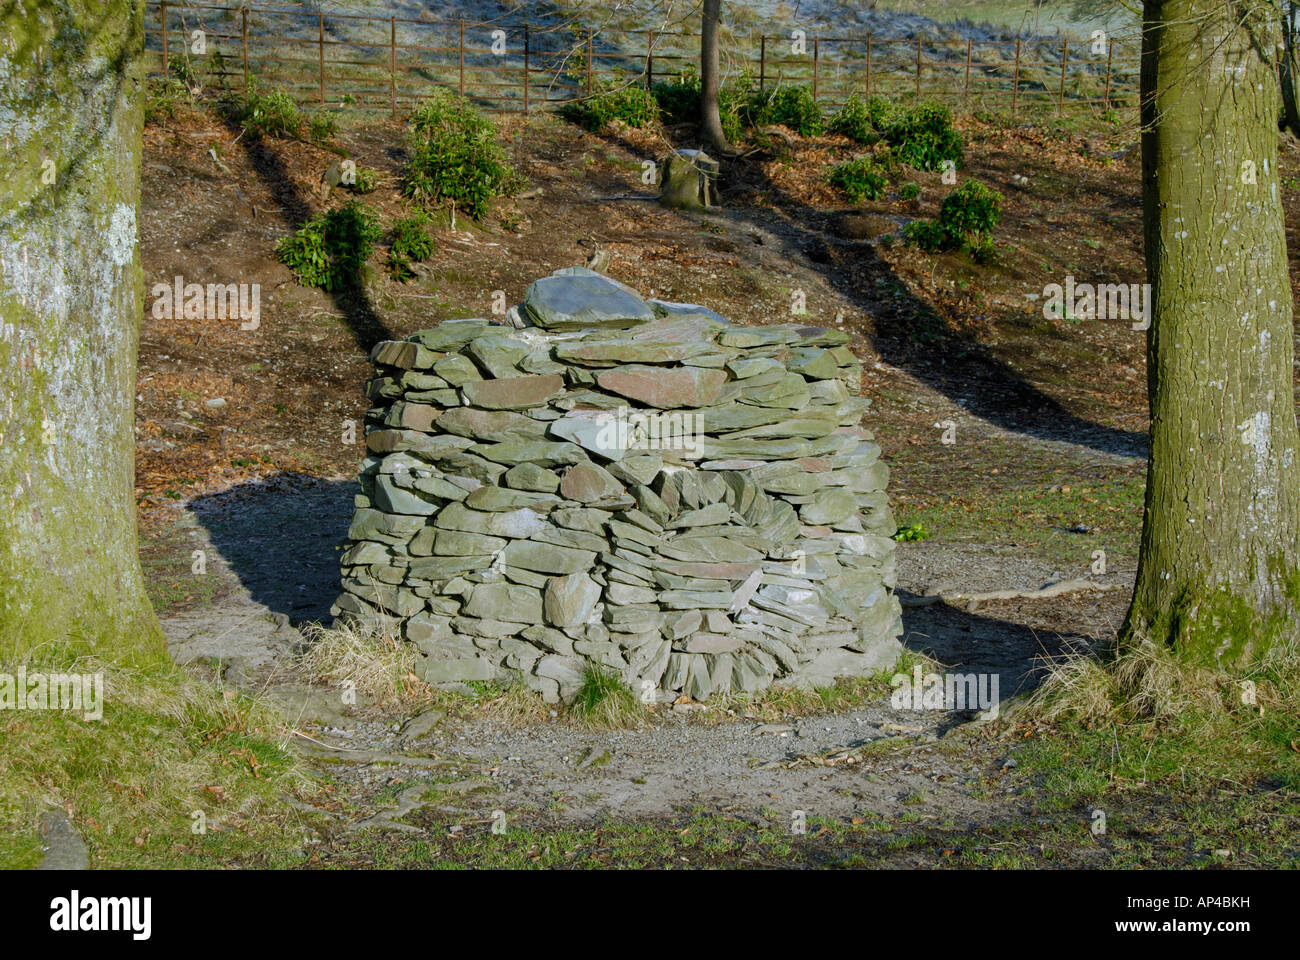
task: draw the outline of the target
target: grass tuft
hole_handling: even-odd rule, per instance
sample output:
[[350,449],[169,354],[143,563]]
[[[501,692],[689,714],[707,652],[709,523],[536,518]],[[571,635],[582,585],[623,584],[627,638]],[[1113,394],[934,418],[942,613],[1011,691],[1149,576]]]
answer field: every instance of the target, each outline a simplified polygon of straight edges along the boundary
[[646,710],[616,672],[591,664],[587,669],[582,686],[568,707],[568,714],[584,726],[601,729],[619,729],[639,726],[645,720]]

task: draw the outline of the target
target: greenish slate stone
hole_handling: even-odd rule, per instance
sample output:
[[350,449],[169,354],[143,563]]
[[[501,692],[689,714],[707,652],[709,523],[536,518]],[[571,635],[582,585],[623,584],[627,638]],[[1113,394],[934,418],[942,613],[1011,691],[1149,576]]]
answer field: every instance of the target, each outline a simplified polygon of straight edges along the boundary
[[519,362],[519,368],[526,373],[535,374],[564,374],[567,369],[566,365],[557,362],[551,358],[551,347],[534,349]]
[[566,499],[584,503],[591,503],[622,496],[627,491],[609,472],[598,466],[588,462],[575,465],[565,472],[560,481],[560,492]]
[[758,459],[797,459],[814,455],[814,447],[807,441],[800,439],[772,439],[756,438],[754,439],[707,440],[701,445],[704,456],[709,459],[753,458]]
[[745,349],[786,344],[794,341],[798,336],[794,328],[788,325],[767,326],[738,328],[734,327],[721,333],[718,338],[718,342],[723,345]]
[[507,411],[489,411],[466,406],[446,411],[437,420],[437,429],[463,437],[472,438],[482,441],[501,442],[508,440],[529,439],[539,440],[543,438],[547,428],[545,424],[526,415]]
[[669,528],[682,528],[723,524],[727,523],[731,516],[731,508],[725,503],[717,502],[696,510],[685,511],[676,518],[665,525]]
[[481,657],[464,659],[426,660],[418,661],[413,671],[418,678],[430,684],[491,680],[495,675],[496,670],[491,661]]
[[520,509],[526,507],[542,512],[560,502],[556,495],[531,492],[493,486],[483,486],[469,494],[464,501],[465,505],[474,509],[494,512]]
[[748,404],[732,403],[726,405],[713,407],[698,411],[688,411],[701,415],[704,432],[711,434],[720,434],[779,422],[789,417],[789,411]]
[[838,366],[833,356],[827,350],[816,348],[796,348],[791,351],[785,362],[786,368],[811,380],[829,380],[836,377]]
[[585,623],[592,613],[601,595],[600,586],[585,573],[576,573],[571,575],[552,577],[548,582],[543,596],[545,618],[548,623],[561,628],[575,627]]
[[837,405],[849,399],[850,395],[847,388],[840,379],[828,379],[809,384],[810,396],[814,402]]
[[495,537],[461,531],[437,529],[432,550],[434,555],[462,557],[483,556],[491,556],[504,548],[508,542],[503,538]]
[[485,569],[491,565],[493,558],[489,556],[427,556],[413,559],[409,567],[411,577],[418,580],[437,581],[446,580],[475,571]]
[[371,541],[359,541],[348,548],[340,557],[340,565],[345,567],[359,565],[385,564],[391,562],[393,557],[387,548],[382,544]]
[[466,382],[462,387],[466,400],[471,405],[495,410],[504,409],[510,410],[525,409],[545,404],[564,393],[564,377],[557,375],[523,375],[504,379],[484,380]]
[[626,399],[588,390],[576,390],[555,401],[554,406],[567,411],[586,407],[604,410],[614,410],[627,407]]
[[524,569],[543,573],[563,575],[589,571],[593,568],[596,552],[576,549],[520,539],[509,543],[501,555],[506,566],[518,566]]
[[661,525],[665,524],[671,519],[672,514],[663,500],[649,486],[639,485],[632,488],[632,492],[641,511]]
[[467,615],[519,624],[537,624],[542,621],[543,609],[543,600],[541,592],[534,588],[510,583],[488,583],[474,587],[464,608]]
[[607,414],[601,415],[582,411],[569,414],[550,423],[549,431],[552,436],[574,443],[589,451],[597,454],[604,459],[616,461],[623,457],[627,450],[628,437],[619,420]]
[[606,601],[611,604],[622,605],[653,604],[657,602],[658,596],[655,590],[620,582],[610,582],[606,587],[604,593]]
[[554,510],[549,517],[554,523],[566,528],[598,535],[603,535],[605,531],[605,522],[608,518],[608,513],[603,510],[580,507],[567,507]]
[[837,423],[832,417],[812,417],[796,414],[779,422],[725,434],[718,439],[723,441],[739,439],[762,438],[795,438],[814,439],[827,436],[836,429]]
[[433,368],[436,374],[453,387],[460,387],[469,382],[481,380],[482,376],[472,360],[460,354],[454,354],[445,357],[435,363]]
[[847,491],[830,488],[821,491],[815,495],[813,501],[799,506],[799,517],[805,524],[816,525],[828,525],[842,522],[856,513],[858,504],[856,498]]
[[399,401],[389,408],[383,420],[385,426],[429,432],[434,428],[434,423],[442,412],[441,408],[433,405]]
[[553,351],[557,359],[596,364],[617,363],[648,363],[663,364],[677,362],[709,352],[714,349],[710,344],[699,342],[657,342],[628,339],[593,341],[576,341],[558,344]]
[[704,368],[661,368],[631,365],[602,371],[595,376],[601,388],[660,410],[687,407],[705,407],[718,400],[729,375],[723,370]]
[[587,666],[585,661],[579,658],[552,654],[541,657],[534,671],[537,676],[553,679],[559,683],[562,696],[566,691],[572,692],[580,688],[586,677]]
[[593,272],[586,274],[555,275],[539,279],[530,285],[525,294],[523,306],[526,315],[536,326],[551,330],[578,330],[590,328],[628,328],[654,319],[654,312],[630,288]]
[[[662,555],[670,559],[693,562],[753,563],[763,559],[763,553],[735,540],[722,537],[697,537],[693,538],[677,538],[663,544],[659,550]],[[453,505],[449,505],[444,512]]]
[[663,590],[658,593],[658,603],[665,609],[671,610],[675,609],[694,610],[716,609],[725,610],[731,606],[733,597],[732,591],[714,592],[694,590]]
[[348,531],[348,538],[352,540],[370,540],[394,544],[407,542],[424,524],[424,518],[419,516],[395,515],[382,512],[372,508],[364,508],[356,511]]
[[501,379],[519,375],[518,363],[531,352],[532,348],[520,340],[506,336],[494,334],[473,339],[462,351],[469,356],[491,377]]
[[666,301],[659,299],[648,299],[646,302],[658,318],[675,319],[703,320],[711,322],[711,326],[716,329],[724,329],[730,326],[730,321],[712,309],[701,305]]
[[742,379],[747,380],[758,376],[762,374],[777,373],[782,379],[786,372],[784,367],[776,360],[772,358],[750,358],[740,357],[728,362],[727,367],[738,380]]
[[614,476],[628,485],[649,485],[663,468],[664,462],[662,457],[654,454],[645,454],[641,455],[626,456],[605,468]]
[[603,535],[553,526],[549,525],[529,538],[542,543],[548,543],[553,545],[597,552],[608,550],[610,546],[609,542]]
[[438,514],[435,523],[440,528],[514,539],[532,536],[547,525],[545,520],[532,510],[524,509],[506,512],[487,512],[474,510],[457,503],[452,503],[443,508]]
[[394,452],[409,451],[426,459],[430,460],[463,450],[472,445],[469,439],[444,434],[430,435],[415,431],[392,429],[378,429],[369,431],[366,435],[366,446],[368,451],[378,454],[385,454]]
[[495,484],[500,476],[508,470],[506,466],[492,462],[468,452],[461,452],[440,457],[436,461],[437,465],[447,476],[455,478],[460,481],[476,481],[481,484]]
[[372,363],[408,369],[426,369],[434,365],[437,355],[417,343],[402,341],[381,341],[372,348],[370,358]]
[[518,440],[509,439],[498,443],[480,443],[471,447],[470,452],[491,461],[508,465],[515,465],[526,462],[545,467],[580,463],[586,460],[586,456],[576,444],[566,442]]
[[504,329],[485,320],[447,321],[437,327],[418,331],[411,335],[408,340],[419,344],[431,350],[445,352],[459,348],[473,339],[493,331],[500,331]]
[[428,516],[438,512],[439,504],[429,501],[413,491],[401,488],[396,483],[394,476],[389,474],[381,474],[375,478],[374,493],[374,503],[379,510],[393,514],[408,514],[418,516]]
[[463,500],[468,492],[464,487],[441,476],[418,476],[411,480],[410,485],[412,489],[434,496],[450,500]]
[[721,635],[701,632],[695,634],[688,639],[683,646],[684,651],[688,653],[709,654],[721,654],[741,650],[745,645],[743,638],[732,635]]
[[544,493],[553,493],[559,488],[560,478],[553,472],[530,462],[524,462],[511,467],[504,475],[503,479],[506,485],[512,489]]

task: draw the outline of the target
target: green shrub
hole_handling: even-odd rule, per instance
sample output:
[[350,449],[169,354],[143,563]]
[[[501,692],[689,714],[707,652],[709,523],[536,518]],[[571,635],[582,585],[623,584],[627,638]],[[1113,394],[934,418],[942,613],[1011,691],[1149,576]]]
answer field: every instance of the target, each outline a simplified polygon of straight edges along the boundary
[[908,241],[929,252],[962,248],[968,250],[974,259],[982,263],[991,261],[997,255],[992,233],[1001,216],[1002,195],[974,180],[967,180],[943,200],[937,220],[914,221],[905,227],[905,235]]
[[938,169],[947,161],[951,160],[955,166],[960,166],[964,156],[961,138],[953,126],[951,110],[935,102],[925,102],[918,105],[895,113],[884,121],[882,134],[901,162],[918,170],[930,171]]
[[614,729],[638,726],[645,718],[645,708],[623,681],[619,674],[605,667],[592,664],[587,667],[582,685],[568,708],[570,715],[585,725],[594,728]]
[[900,185],[898,191],[900,199],[904,201],[910,201],[919,199],[922,191],[920,184],[913,182],[908,182]]
[[782,125],[802,136],[813,136],[821,134],[825,127],[824,118],[809,89],[801,86],[785,85],[769,90],[754,92],[750,98],[750,111],[753,125]]
[[958,188],[945,197],[940,207],[939,221],[951,238],[959,242],[964,241],[974,235],[991,235],[1001,217],[1002,194],[972,179],[968,179]]
[[925,529],[921,523],[917,522],[899,526],[892,539],[901,542],[914,542],[923,540],[929,538],[929,533]]
[[566,103],[558,110],[561,116],[589,131],[596,132],[615,119],[633,128],[645,128],[659,121],[659,108],[657,100],[652,92],[637,84],[612,86],[589,98]]
[[903,234],[906,241],[930,253],[934,253],[948,248],[948,236],[937,221],[931,220],[916,220],[909,223],[904,227]]
[[842,134],[859,143],[870,144],[882,138],[880,133],[893,110],[886,101],[876,96],[864,99],[854,93],[829,121],[827,127],[829,132]]
[[365,167],[357,165],[355,169],[353,183],[343,185],[355,194],[366,194],[372,192],[377,188],[380,176],[379,172],[373,168]]
[[319,214],[310,220],[295,234],[280,241],[276,248],[277,257],[294,272],[302,284],[330,291],[354,284],[358,281],[361,267],[371,254],[374,244],[382,235],[376,214],[359,201],[353,200],[343,207]]
[[888,180],[885,174],[879,170],[870,157],[861,157],[835,165],[828,178],[829,183],[843,190],[853,202],[857,203],[864,199],[876,200],[881,196],[888,185]]
[[411,263],[427,260],[433,254],[434,244],[426,229],[429,219],[422,211],[418,211],[415,215],[395,221],[392,227],[392,241],[388,257],[389,272],[393,279],[404,282],[412,278],[414,274],[410,267]]
[[520,179],[506,160],[504,152],[497,140],[496,127],[467,101],[444,90],[438,90],[413,112],[409,121],[408,146],[411,157],[406,174],[406,191],[408,195],[428,201],[451,200],[478,220],[485,213],[489,199],[512,191]]
[[242,100],[236,98],[230,109],[231,115],[245,133],[252,137],[271,136],[298,136],[303,125],[304,118],[296,103],[289,94],[281,90],[275,90],[263,94],[252,81],[246,95]]
[[337,117],[328,113],[313,113],[308,120],[309,139],[317,143],[324,143],[333,139],[337,133],[338,125]]
[[680,76],[672,80],[654,82],[651,87],[651,93],[657,104],[664,122],[670,124],[678,124],[699,121],[699,104],[702,88],[701,78],[693,67],[688,67]]

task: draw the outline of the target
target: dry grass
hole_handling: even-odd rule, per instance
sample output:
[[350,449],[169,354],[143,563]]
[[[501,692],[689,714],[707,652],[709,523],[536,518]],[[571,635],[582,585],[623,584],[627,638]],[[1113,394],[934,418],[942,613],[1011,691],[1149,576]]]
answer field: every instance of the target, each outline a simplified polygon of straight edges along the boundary
[[430,688],[413,674],[417,656],[416,648],[399,636],[396,623],[391,621],[375,625],[362,625],[340,620],[328,628],[315,624],[303,628],[309,645],[299,662],[313,681],[335,686],[351,683],[359,695],[378,705],[395,705],[430,699]]

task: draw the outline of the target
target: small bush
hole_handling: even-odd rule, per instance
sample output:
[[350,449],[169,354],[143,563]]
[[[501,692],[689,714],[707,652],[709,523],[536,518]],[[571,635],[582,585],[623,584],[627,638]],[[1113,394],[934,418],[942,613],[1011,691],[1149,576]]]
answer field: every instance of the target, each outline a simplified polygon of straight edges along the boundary
[[666,81],[657,81],[652,84],[651,93],[657,104],[664,122],[670,124],[678,124],[699,121],[699,105],[702,88],[701,78],[695,68],[688,68],[677,79]]
[[338,125],[338,120],[333,114],[323,113],[315,113],[308,119],[309,139],[317,143],[324,143],[333,139],[337,133]]
[[588,665],[583,683],[568,709],[573,717],[589,727],[604,728],[625,728],[639,725],[645,716],[645,709],[618,674],[611,670],[597,665]]
[[427,260],[432,254],[435,244],[425,228],[430,219],[422,211],[412,216],[395,221],[392,228],[392,241],[388,257],[389,272],[393,279],[403,282],[413,278],[414,274],[410,267],[411,263]]
[[293,270],[302,284],[330,291],[358,282],[361,266],[369,257],[381,233],[375,213],[354,199],[343,207],[315,216],[295,234],[280,241],[276,248],[277,257]]
[[377,188],[380,176],[379,171],[368,167],[356,166],[353,182],[349,184],[345,184],[346,188],[357,194],[366,194],[372,192]]
[[809,89],[801,86],[781,86],[773,89],[753,93],[750,98],[750,111],[754,125],[782,125],[802,136],[815,136],[824,132],[825,124],[823,116]]
[[914,542],[926,539],[930,536],[921,523],[911,523],[899,527],[891,539],[901,542]]
[[903,234],[906,241],[927,252],[935,253],[949,248],[949,241],[947,235],[937,221],[931,220],[916,220],[909,223],[904,227]]
[[658,121],[660,116],[658,102],[653,94],[640,85],[632,84],[611,87],[589,98],[566,103],[558,110],[562,117],[592,132],[600,131],[606,124],[618,120],[631,127],[640,129],[651,126]]
[[826,126],[829,132],[842,134],[861,144],[872,144],[881,138],[880,133],[892,111],[888,103],[880,97],[872,97],[864,99],[855,94],[850,96],[843,106],[830,120]]
[[963,241],[976,234],[990,235],[999,221],[1001,214],[1002,194],[972,179],[968,179],[957,189],[944,198],[940,209],[939,220],[946,232],[956,240]]
[[908,240],[927,252],[963,248],[969,251],[978,262],[985,263],[994,259],[996,252],[991,233],[1000,219],[1003,195],[974,180],[968,180],[943,199],[937,220],[928,221],[914,221],[905,227],[905,235]]
[[231,109],[233,118],[245,133],[252,137],[273,136],[298,136],[305,121],[296,103],[289,94],[281,90],[275,90],[263,94],[257,87],[256,82],[251,82],[245,98],[235,100]]
[[922,191],[920,184],[913,182],[909,182],[901,184],[898,191],[900,199],[908,202],[919,199]]
[[864,199],[876,200],[880,198],[888,184],[887,176],[878,169],[870,157],[860,157],[834,166],[828,178],[829,183],[843,190],[853,202],[857,203]]
[[406,191],[408,195],[425,200],[451,200],[479,220],[485,212],[489,199],[512,191],[520,179],[506,160],[503,150],[497,141],[496,127],[467,101],[439,89],[414,111],[409,122],[408,141],[411,159],[406,176]]
[[938,169],[949,159],[956,166],[961,166],[964,156],[961,138],[953,126],[951,112],[948,108],[933,102],[926,102],[898,112],[885,120],[882,131],[884,138],[891,146],[901,162],[918,170],[930,171]]

